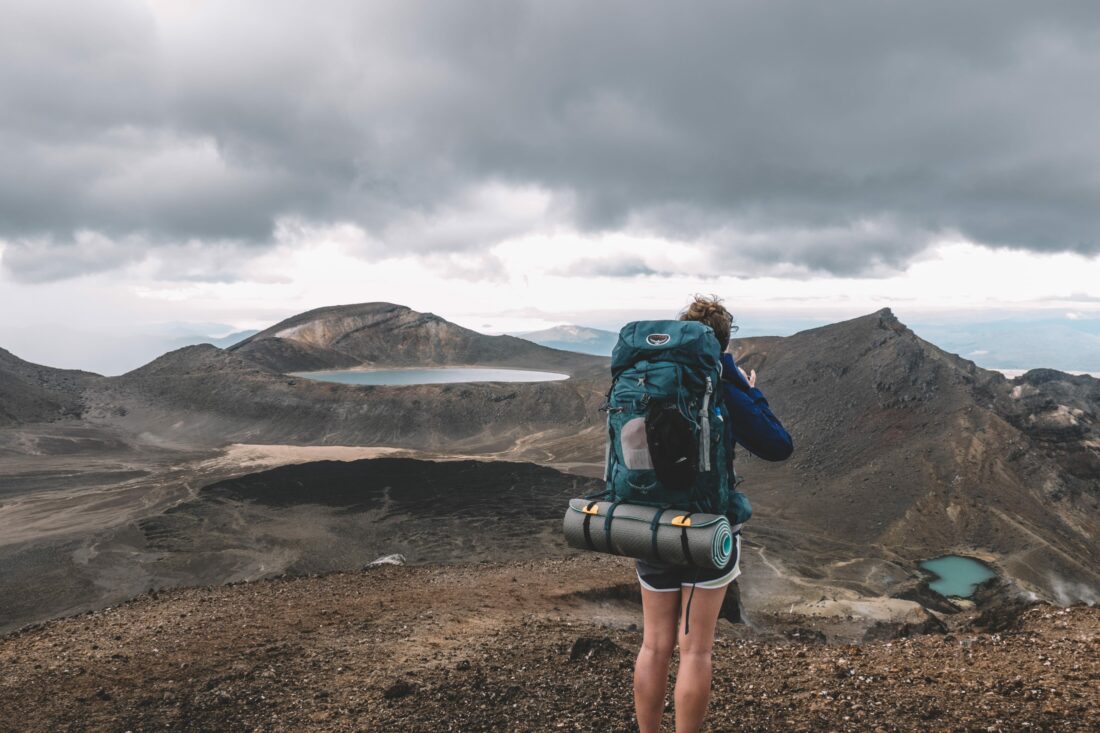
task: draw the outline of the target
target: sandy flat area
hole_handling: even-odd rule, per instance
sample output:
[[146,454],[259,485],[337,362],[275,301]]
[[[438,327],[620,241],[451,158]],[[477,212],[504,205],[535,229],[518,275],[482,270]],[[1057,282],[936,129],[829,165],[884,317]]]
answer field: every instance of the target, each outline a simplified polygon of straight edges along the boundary
[[326,460],[349,461],[387,456],[411,456],[414,452],[402,449],[385,447],[339,446],[304,446],[265,444],[242,444],[238,443],[229,445],[220,456],[204,461],[199,467],[209,470],[215,470],[219,468],[264,469],[279,466]]

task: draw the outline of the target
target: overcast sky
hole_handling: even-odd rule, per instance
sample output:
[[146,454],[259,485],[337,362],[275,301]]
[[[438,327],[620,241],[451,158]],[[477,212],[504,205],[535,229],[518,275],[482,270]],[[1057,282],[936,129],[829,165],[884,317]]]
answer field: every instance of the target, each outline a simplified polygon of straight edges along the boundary
[[1095,2],[698,2],[381,2],[0,0],[0,345],[38,362],[107,370],[103,349],[127,350],[151,333],[259,327],[301,310],[341,302],[393,300],[487,331],[537,328],[566,321],[612,327],[632,316],[673,312],[695,291],[724,294],[744,326],[835,320],[891,306],[903,320],[1047,315],[1079,320],[1100,316],[1100,7]]

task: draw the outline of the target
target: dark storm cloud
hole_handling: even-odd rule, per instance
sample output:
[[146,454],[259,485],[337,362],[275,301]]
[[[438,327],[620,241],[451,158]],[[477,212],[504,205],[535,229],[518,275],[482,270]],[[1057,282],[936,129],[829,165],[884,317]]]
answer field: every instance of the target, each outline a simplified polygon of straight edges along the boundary
[[0,237],[8,242],[3,265],[18,277],[45,280],[118,265],[151,246],[202,242],[270,245],[276,221],[356,222],[378,240],[407,251],[479,250],[525,224],[497,225],[492,207],[455,213],[486,187],[534,187],[552,194],[551,221],[596,230],[627,228],[700,241],[761,269],[788,264],[812,271],[867,274],[903,266],[935,236],[953,232],[994,246],[1100,252],[1100,139],[1093,133],[1100,106],[1093,88],[1100,71],[1100,8],[1089,2],[721,2],[690,4],[631,2],[354,3],[220,2],[138,2],[0,0]]

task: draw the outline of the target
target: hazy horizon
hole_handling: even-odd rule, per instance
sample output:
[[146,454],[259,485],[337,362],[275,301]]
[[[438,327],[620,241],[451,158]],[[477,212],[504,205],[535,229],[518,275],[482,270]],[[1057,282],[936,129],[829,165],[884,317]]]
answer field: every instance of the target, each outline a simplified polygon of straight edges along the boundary
[[[922,338],[943,349],[973,361],[980,367],[1002,371],[1025,371],[1031,368],[1050,368],[1100,376],[1100,320],[1054,319],[1041,314],[1026,318],[951,321],[907,320],[903,311],[892,309],[896,316]],[[25,360],[59,368],[78,369],[113,376],[135,369],[174,349],[206,342],[224,348],[283,319],[279,318],[247,329],[224,323],[187,323],[147,324],[137,331],[105,337],[103,332],[82,332],[61,327],[53,340],[43,338],[43,329],[26,330],[24,340],[15,339],[17,347],[0,341],[0,346]],[[787,319],[770,317],[748,320],[738,317],[735,337],[784,336],[843,320]],[[571,325],[614,333],[628,320],[675,317],[675,311],[648,310],[630,314],[609,314],[584,323],[562,321],[546,326]],[[435,314],[473,330],[492,335],[517,334],[516,330],[487,329],[479,326],[477,317],[453,317],[439,312]],[[54,343],[61,347],[54,352],[40,345]]]

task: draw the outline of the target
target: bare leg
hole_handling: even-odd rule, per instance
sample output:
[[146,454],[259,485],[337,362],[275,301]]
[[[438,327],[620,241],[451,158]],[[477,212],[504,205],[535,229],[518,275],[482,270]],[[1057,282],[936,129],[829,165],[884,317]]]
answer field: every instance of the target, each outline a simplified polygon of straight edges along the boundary
[[681,594],[675,591],[665,592],[652,591],[642,587],[643,625],[643,642],[636,661],[634,679],[634,693],[636,712],[640,733],[655,733],[659,731],[664,705],[670,661],[676,639]]
[[[683,633],[684,624],[681,620],[679,637],[680,659],[675,688],[675,713],[677,733],[695,733],[700,730],[708,706],[711,688],[712,665],[711,656],[716,624],[727,587],[715,589],[696,588],[690,609],[691,615],[688,635]],[[682,590],[682,605],[685,617],[691,586],[684,586]]]

